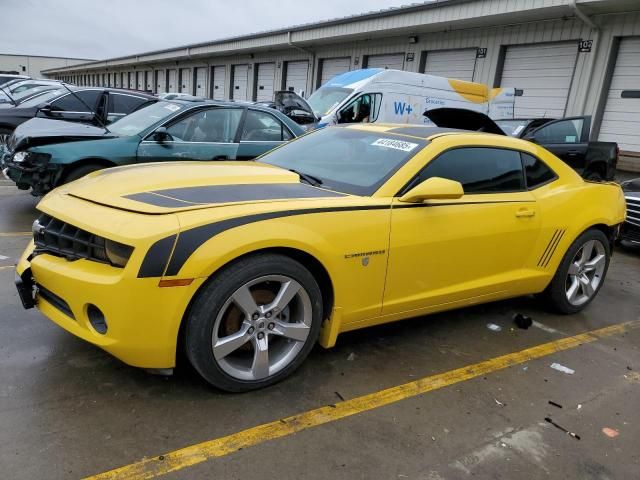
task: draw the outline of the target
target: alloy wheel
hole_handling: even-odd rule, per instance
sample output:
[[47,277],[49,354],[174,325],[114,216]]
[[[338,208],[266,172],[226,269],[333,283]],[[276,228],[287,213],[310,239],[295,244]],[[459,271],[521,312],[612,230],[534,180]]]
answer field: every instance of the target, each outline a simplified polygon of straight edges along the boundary
[[212,352],[217,363],[224,372],[235,379],[253,381],[262,380],[279,372],[293,362],[305,344],[310,334],[312,321],[312,305],[308,292],[295,280],[285,275],[268,275],[249,281],[236,290],[224,304],[217,316],[214,324],[212,336]]
[[595,294],[602,281],[607,261],[605,247],[600,240],[593,239],[587,241],[577,252],[569,266],[565,287],[565,291],[568,302],[572,305],[579,306],[589,301]]

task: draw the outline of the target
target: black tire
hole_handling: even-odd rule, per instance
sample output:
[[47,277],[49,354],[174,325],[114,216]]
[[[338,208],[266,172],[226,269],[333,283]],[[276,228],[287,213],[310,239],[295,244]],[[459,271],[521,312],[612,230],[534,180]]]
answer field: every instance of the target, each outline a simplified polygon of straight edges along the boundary
[[[197,295],[186,318],[185,339],[186,354],[191,364],[206,381],[217,388],[231,392],[243,392],[265,387],[284,379],[299,367],[311,351],[319,336],[323,313],[321,290],[312,274],[301,264],[287,256],[278,254],[255,254],[243,258],[226,267],[210,279]],[[241,379],[230,375],[213,355],[213,343],[214,326],[219,315],[225,315],[224,311],[231,307],[227,305],[233,294],[247,284],[262,277],[281,275],[294,280],[304,289],[311,306],[311,323],[308,336],[291,362],[278,372],[261,379]],[[254,354],[246,353],[247,356],[256,355],[255,346],[252,339],[237,350],[251,348]],[[267,339],[281,338],[271,334]],[[246,315],[242,315],[243,320],[249,320]],[[292,342],[283,338],[282,342]]]
[[[597,295],[604,282],[609,265],[611,253],[609,240],[603,232],[597,229],[589,229],[580,235],[571,245],[565,254],[550,284],[544,292],[542,296],[551,309],[563,314],[574,314],[586,308]],[[600,280],[592,295],[583,303],[579,305],[575,305],[570,302],[567,297],[567,284],[570,267],[577,255],[585,244],[592,240],[594,240],[601,243],[605,253],[605,259],[604,270],[599,276]]]
[[102,169],[106,168],[105,166],[100,164],[94,163],[89,163],[78,166],[72,167],[65,173],[59,182],[57,186],[72,182],[81,178],[89,174]]

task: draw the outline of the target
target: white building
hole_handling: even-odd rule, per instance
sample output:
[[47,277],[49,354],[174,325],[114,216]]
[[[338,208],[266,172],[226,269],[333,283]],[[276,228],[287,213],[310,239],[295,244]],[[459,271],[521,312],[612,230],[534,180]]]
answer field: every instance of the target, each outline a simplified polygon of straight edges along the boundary
[[104,85],[155,91],[181,91],[217,99],[270,100],[274,90],[287,89],[310,93],[333,75],[349,70],[375,66],[429,73],[518,89],[516,116],[557,116],[592,115],[592,138],[618,142],[626,158],[626,168],[640,166],[640,0],[440,0],[311,24],[71,66],[54,68],[44,72],[49,76],[87,85]]
[[86,63],[93,60],[72,58],[39,56],[30,55],[0,54],[0,72],[23,75],[27,75],[34,78],[43,78],[42,71],[52,69]]

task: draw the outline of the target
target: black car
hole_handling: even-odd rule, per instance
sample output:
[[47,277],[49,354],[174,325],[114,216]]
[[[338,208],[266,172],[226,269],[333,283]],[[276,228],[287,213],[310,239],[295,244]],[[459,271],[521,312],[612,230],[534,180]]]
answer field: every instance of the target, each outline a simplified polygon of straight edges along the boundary
[[603,181],[610,181],[614,179],[619,153],[618,145],[614,142],[608,142],[590,141],[591,121],[591,116],[580,116],[560,119],[542,118],[495,120],[496,124],[508,135],[537,143],[553,153],[581,174],[586,180]]
[[591,117],[587,116],[558,119],[543,118],[531,119],[517,119],[493,120],[483,113],[469,110],[450,108],[440,108],[424,111],[424,116],[440,127],[479,131],[510,136],[527,140],[542,146],[557,156],[588,180],[597,181],[610,181],[614,179],[619,153],[618,145],[614,142],[605,142],[589,141],[591,126]]
[[45,91],[25,99],[21,102],[14,106],[0,109],[0,143],[4,142],[17,126],[32,118],[37,117],[79,122],[98,125],[111,123],[143,106],[156,102],[158,99],[154,96],[139,92],[110,88],[82,87],[67,86],[59,89]]
[[621,229],[619,239],[625,241],[632,245],[640,246],[640,178],[631,180],[621,183],[624,192],[627,208],[627,213],[626,220]]

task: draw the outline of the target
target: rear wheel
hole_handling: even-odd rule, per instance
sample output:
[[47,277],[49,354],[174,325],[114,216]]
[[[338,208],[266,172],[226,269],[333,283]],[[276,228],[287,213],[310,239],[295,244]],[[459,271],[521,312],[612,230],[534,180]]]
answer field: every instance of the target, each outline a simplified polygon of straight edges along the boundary
[[592,229],[585,232],[577,238],[567,251],[551,283],[545,293],[552,307],[564,314],[577,313],[586,307],[595,297],[602,286],[608,269],[610,258],[610,252],[609,241],[605,234],[599,230]]
[[224,390],[238,392],[256,389],[272,384],[283,379],[290,374],[302,363],[317,341],[322,319],[322,299],[320,289],[312,274],[299,263],[286,256],[271,254],[260,254],[241,259],[220,272],[198,295],[187,319],[185,340],[187,356],[197,371],[211,384]]

